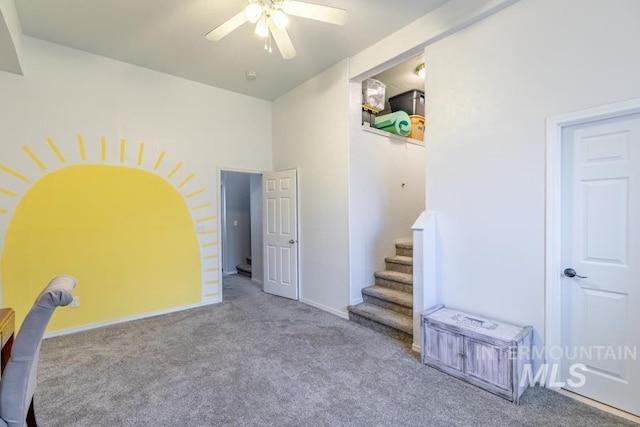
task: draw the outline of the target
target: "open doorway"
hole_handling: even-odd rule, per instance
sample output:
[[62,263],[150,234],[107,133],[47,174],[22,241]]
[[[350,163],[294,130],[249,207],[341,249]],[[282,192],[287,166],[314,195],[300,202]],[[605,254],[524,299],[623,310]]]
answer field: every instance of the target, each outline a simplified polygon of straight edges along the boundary
[[238,274],[246,276],[262,286],[263,278],[263,262],[262,197],[262,174],[257,172],[250,172],[227,170],[220,170],[221,196],[221,226],[222,248],[221,252],[223,276]]
[[298,243],[297,168],[276,172],[254,172],[227,170],[220,170],[220,197],[221,271],[223,284],[231,275],[250,278],[264,292],[294,300],[298,300]]

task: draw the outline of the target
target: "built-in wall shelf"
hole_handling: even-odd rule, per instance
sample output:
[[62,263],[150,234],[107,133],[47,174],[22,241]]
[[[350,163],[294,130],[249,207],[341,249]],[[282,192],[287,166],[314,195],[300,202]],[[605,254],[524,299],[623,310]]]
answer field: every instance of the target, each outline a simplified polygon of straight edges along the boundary
[[399,141],[415,145],[424,146],[424,142],[422,141],[406,137],[404,137],[388,132],[368,126],[362,126],[362,130],[385,137]]

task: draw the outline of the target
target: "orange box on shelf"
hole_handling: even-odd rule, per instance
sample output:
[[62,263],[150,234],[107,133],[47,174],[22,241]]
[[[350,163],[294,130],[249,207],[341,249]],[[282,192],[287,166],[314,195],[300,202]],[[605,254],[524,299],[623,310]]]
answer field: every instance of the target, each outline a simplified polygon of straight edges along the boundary
[[410,115],[411,122],[412,128],[409,138],[421,141],[423,141],[424,136],[425,124],[425,117],[418,115]]

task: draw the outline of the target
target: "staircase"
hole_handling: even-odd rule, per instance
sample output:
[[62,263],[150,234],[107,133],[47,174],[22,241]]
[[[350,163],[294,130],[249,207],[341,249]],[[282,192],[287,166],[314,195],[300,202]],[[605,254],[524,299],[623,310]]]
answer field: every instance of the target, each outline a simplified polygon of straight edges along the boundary
[[350,320],[410,344],[413,342],[413,250],[412,241],[396,243],[396,255],[385,258],[386,270],[374,273],[375,285],[362,288],[363,303],[348,307]]
[[238,273],[238,274],[251,278],[252,276],[252,261],[250,256],[246,258],[246,264],[242,264],[236,265],[236,269]]

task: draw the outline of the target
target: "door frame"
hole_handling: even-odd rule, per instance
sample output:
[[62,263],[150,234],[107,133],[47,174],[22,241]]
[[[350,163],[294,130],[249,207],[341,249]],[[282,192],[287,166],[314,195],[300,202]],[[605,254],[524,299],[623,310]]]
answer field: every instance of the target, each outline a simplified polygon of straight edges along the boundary
[[223,287],[223,259],[224,243],[226,240],[226,232],[223,226],[226,222],[226,213],[224,208],[225,204],[225,192],[222,191],[222,173],[226,171],[229,172],[236,172],[252,174],[258,174],[263,175],[265,171],[242,169],[230,167],[219,167],[217,169],[217,228],[219,231],[219,248],[218,252],[219,258],[219,269],[218,274],[219,288],[220,302],[224,302]]
[[[546,127],[546,217],[545,260],[545,358],[547,363],[553,362],[549,352],[562,346],[561,330],[562,312],[561,287],[562,267],[561,263],[562,251],[562,200],[561,196],[562,184],[562,131],[564,127],[632,114],[640,113],[640,97],[629,100],[555,116],[547,118]],[[545,387],[553,388],[550,381]]]

